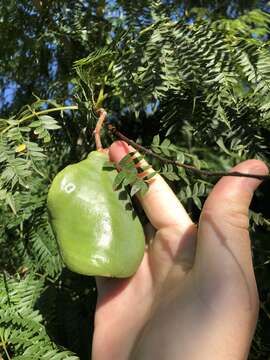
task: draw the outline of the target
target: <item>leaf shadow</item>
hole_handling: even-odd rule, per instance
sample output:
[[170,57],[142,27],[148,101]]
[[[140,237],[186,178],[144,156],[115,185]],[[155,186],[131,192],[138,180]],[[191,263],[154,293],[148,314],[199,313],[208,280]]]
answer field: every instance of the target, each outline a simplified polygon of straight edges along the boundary
[[59,277],[55,282],[48,282],[43,293],[40,296],[34,307],[39,310],[43,317],[46,330],[48,335],[58,346],[63,347],[77,354],[80,360],[89,360],[91,357],[91,351],[94,323],[94,317],[97,295],[95,282],[94,278],[77,274],[70,271],[64,267]]

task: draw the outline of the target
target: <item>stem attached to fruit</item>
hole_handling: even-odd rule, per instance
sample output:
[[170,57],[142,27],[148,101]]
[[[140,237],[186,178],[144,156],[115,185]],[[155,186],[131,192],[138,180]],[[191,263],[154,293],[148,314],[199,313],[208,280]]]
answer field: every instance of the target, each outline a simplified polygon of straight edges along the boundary
[[168,159],[157,154],[128,138],[120,132],[113,126],[109,124],[109,130],[119,138],[123,140],[135,148],[151,156],[156,158],[162,162],[184,168],[194,173],[205,176],[217,176],[215,177],[229,176],[244,177],[253,178],[261,180],[270,180],[270,175],[250,174],[238,172],[231,172],[213,171],[201,170],[193,166],[182,163],[174,160]]
[[99,118],[96,125],[94,132],[95,138],[96,148],[97,150],[102,152],[103,150],[103,149],[100,137],[100,132],[104,122],[106,120],[107,116],[107,112],[102,108],[100,108],[96,110],[97,115],[98,113]]

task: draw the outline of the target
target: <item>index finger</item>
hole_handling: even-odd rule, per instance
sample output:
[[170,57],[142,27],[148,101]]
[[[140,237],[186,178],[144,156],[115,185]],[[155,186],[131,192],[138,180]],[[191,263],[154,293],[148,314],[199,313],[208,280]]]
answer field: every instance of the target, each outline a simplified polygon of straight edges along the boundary
[[[193,223],[186,211],[178,199],[164,179],[157,173],[151,180],[147,193],[143,196],[137,196],[151,224],[158,230],[166,227],[179,225],[184,233]],[[136,151],[134,148],[123,141],[116,141],[109,147],[109,156],[111,161],[118,163],[127,153]],[[143,160],[144,164],[145,165],[147,161]]]

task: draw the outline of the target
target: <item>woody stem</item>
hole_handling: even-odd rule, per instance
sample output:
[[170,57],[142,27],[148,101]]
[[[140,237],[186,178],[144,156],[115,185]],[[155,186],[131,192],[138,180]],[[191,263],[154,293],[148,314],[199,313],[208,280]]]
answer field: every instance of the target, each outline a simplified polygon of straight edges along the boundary
[[96,125],[94,132],[95,138],[96,148],[97,150],[101,150],[103,149],[100,137],[100,132],[104,122],[105,121],[107,117],[107,112],[102,108],[98,108],[100,109],[96,110],[97,114],[98,114],[99,118]]
[[270,175],[250,174],[238,172],[215,171],[201,170],[191,165],[185,164],[174,160],[168,159],[155,153],[141,145],[138,144],[132,140],[128,138],[111,125],[109,125],[109,130],[119,138],[123,140],[137,149],[147,154],[160,160],[161,162],[174,165],[185,169],[203,176],[217,176],[215,177],[229,176],[244,177],[253,178],[261,180],[270,180]]

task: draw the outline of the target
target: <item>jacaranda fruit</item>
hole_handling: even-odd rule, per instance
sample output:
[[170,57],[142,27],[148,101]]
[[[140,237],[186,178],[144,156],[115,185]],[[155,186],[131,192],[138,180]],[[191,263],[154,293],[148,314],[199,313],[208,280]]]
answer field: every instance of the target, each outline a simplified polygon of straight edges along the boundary
[[109,158],[104,152],[92,151],[86,159],[76,164],[70,165],[64,169],[54,178],[48,194],[48,206],[52,227],[56,237],[63,260],[69,269],[80,274],[116,277],[128,277],[135,273],[142,259],[144,252],[144,234],[141,223],[135,213],[128,193],[123,190],[113,190],[113,182],[117,172],[111,169],[105,169],[104,165]]

